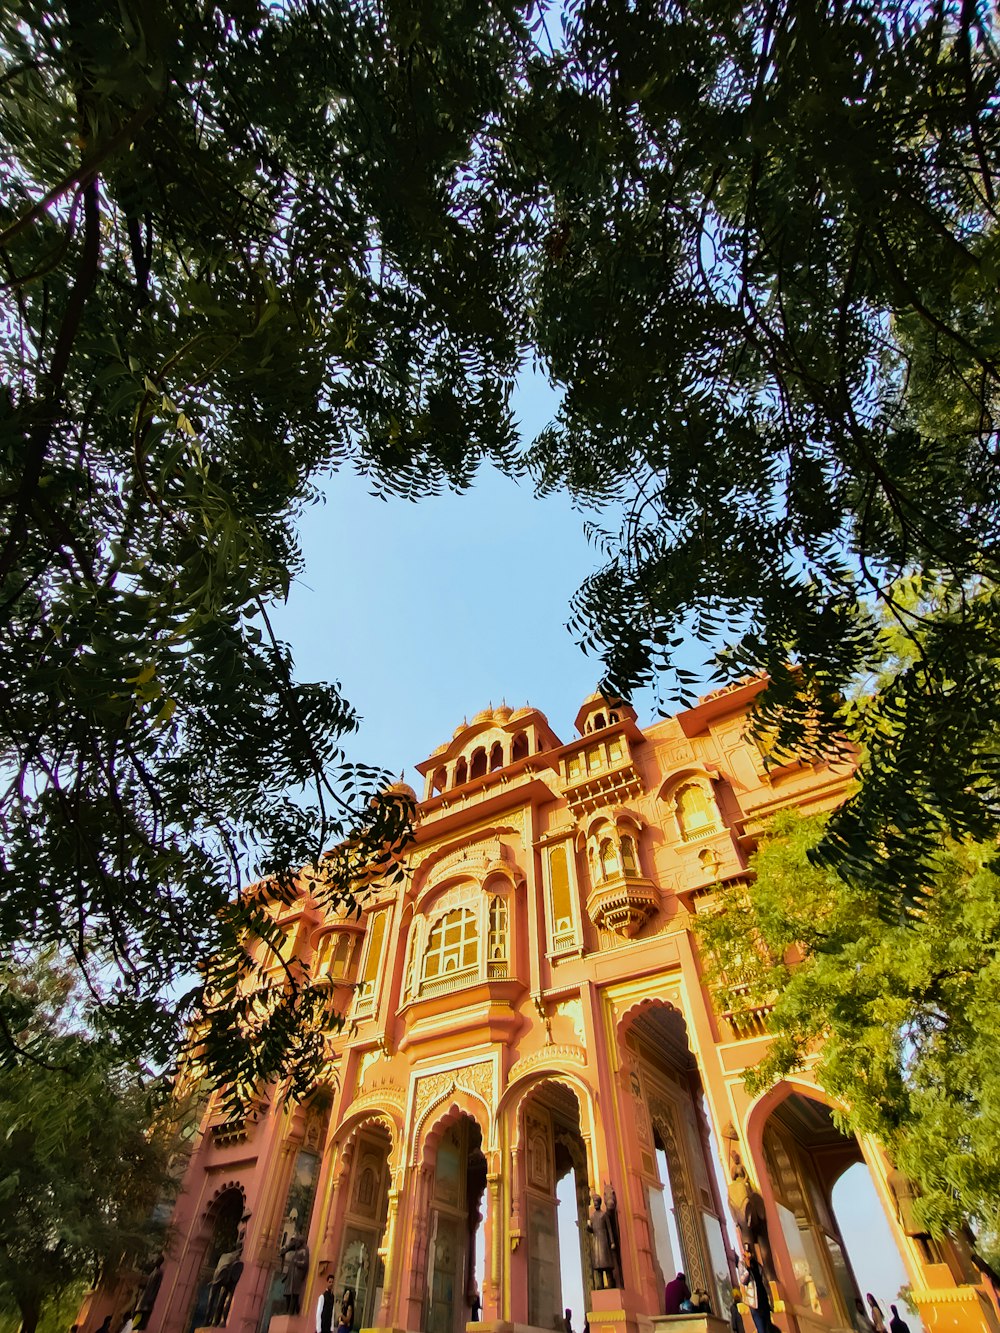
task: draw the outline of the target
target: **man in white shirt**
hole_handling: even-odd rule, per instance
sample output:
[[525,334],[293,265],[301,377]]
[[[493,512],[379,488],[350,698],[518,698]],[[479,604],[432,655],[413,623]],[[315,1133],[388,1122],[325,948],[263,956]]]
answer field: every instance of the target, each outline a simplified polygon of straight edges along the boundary
[[336,1315],[335,1282],[335,1274],[328,1274],[325,1287],[318,1300],[316,1312],[316,1333],[333,1333],[337,1323]]

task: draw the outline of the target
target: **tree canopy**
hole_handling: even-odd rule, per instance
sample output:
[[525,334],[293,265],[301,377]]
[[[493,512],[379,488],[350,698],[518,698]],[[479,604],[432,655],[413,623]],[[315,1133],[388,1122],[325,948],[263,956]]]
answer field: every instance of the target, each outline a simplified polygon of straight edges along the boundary
[[22,1333],[33,1333],[43,1307],[83,1276],[95,1282],[99,1275],[111,1286],[118,1275],[138,1265],[163,1239],[162,1223],[156,1224],[156,1209],[169,1192],[174,1125],[158,1116],[156,1087],[81,1026],[83,1013],[71,973],[44,958],[0,970],[0,1010],[5,1025],[31,1055],[16,1064],[6,1060],[0,1068],[0,1117],[5,1128],[0,1140],[0,1303],[13,1303],[20,1312]]
[[777,817],[751,864],[757,879],[720,890],[713,912],[697,919],[709,978],[733,1015],[773,1004],[766,1021],[773,1040],[763,1061],[748,1074],[748,1085],[758,1090],[794,1070],[810,1064],[821,1085],[845,1107],[839,1118],[845,1130],[877,1136],[898,1166],[923,1189],[916,1207],[932,1233],[961,1229],[971,1217],[990,1238],[997,1236],[1000,1189],[1000,1130],[996,1114],[1000,1085],[996,1056],[1000,1033],[996,1000],[1000,983],[1000,887],[993,845],[942,845],[919,909],[908,906],[899,894],[894,915],[886,915],[870,885],[813,865],[809,855],[823,834],[823,818]]
[[[105,1020],[132,1041],[167,1054],[200,991],[163,999],[197,963],[214,958],[214,1000],[236,995],[246,930],[268,931],[240,884],[263,874],[280,894],[283,870],[342,846],[319,880],[327,899],[343,898],[355,873],[405,842],[409,808],[375,771],[344,764],[340,741],[357,719],[335,684],[299,682],[267,616],[300,568],[294,521],[324,472],[351,463],[379,489],[407,496],[469,484],[479,463],[531,468],[540,487],[625,506],[624,530],[600,534],[608,564],[579,593],[572,625],[604,657],[611,690],[670,680],[672,650],[686,633],[702,637],[721,674],[769,673],[763,720],[785,748],[827,747],[847,729],[868,742],[860,792],[827,834],[824,852],[886,896],[901,879],[918,896],[943,832],[983,838],[997,829],[996,737],[1000,610],[995,589],[997,494],[997,50],[991,16],[978,0],[881,0],[523,4],[214,0],[16,0],[0,14],[0,509],[2,851],[0,939],[37,938],[73,952],[98,990],[117,977]],[[250,1083],[286,1059],[298,1018],[323,1006],[292,977],[238,1058]],[[563,392],[554,423],[522,451],[510,415],[510,390],[527,357]],[[844,712],[847,687],[886,658],[882,608],[898,619],[915,652],[862,711]],[[223,1003],[203,1012],[209,1061],[233,1065]],[[892,591],[910,574],[937,582],[943,611],[903,605]],[[322,1048],[301,1047],[304,1083]]]

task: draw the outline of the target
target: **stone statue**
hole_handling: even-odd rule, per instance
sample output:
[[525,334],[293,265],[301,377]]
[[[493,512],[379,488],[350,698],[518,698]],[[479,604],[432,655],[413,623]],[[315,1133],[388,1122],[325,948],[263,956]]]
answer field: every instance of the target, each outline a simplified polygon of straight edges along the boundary
[[221,1256],[216,1266],[210,1287],[208,1307],[206,1318],[206,1325],[222,1326],[226,1324],[234,1293],[244,1267],[242,1256],[242,1245],[237,1245],[236,1249]]
[[742,1240],[759,1258],[767,1281],[774,1282],[776,1278],[769,1238],[765,1206],[762,1196],[753,1186],[738,1154],[733,1157],[731,1168],[731,1181],[728,1191],[728,1200]]
[[304,1238],[296,1233],[282,1249],[279,1257],[283,1260],[284,1270],[284,1291],[286,1306],[286,1314],[299,1315],[301,1295],[309,1265],[309,1252]]
[[[603,1210],[601,1195],[592,1194],[592,1209],[587,1224],[587,1229],[591,1234],[592,1267],[594,1275],[594,1285],[596,1289],[610,1288],[616,1285],[617,1275],[617,1248],[612,1220],[608,1211]],[[614,1209],[613,1190],[608,1204]]]
[[894,1166],[888,1173],[886,1179],[895,1204],[897,1219],[905,1235],[911,1238],[927,1239],[930,1234],[925,1226],[917,1220],[914,1204],[920,1193],[919,1187],[902,1172]]

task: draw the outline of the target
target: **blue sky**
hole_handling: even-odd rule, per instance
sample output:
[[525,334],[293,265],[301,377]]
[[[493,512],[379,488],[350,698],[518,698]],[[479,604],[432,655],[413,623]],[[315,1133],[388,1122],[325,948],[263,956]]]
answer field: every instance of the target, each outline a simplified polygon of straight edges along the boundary
[[[458,723],[491,703],[531,704],[544,711],[557,734],[568,740],[579,703],[596,687],[601,662],[584,654],[565,627],[572,593],[602,561],[583,535],[583,518],[563,495],[535,499],[528,481],[517,483],[485,469],[470,492],[411,502],[373,498],[365,479],[345,470],[331,479],[325,487],[325,501],[305,513],[300,529],[306,572],[292,587],[288,603],[271,617],[278,633],[291,644],[299,680],[336,680],[364,720],[359,734],[347,741],[348,758],[400,772],[423,794],[413,766],[450,737]],[[859,1285],[890,1302],[906,1277],[867,1172],[854,1168],[837,1187],[835,1203]],[[532,436],[550,420],[558,400],[541,378],[526,376],[516,399],[523,430]],[[565,1296],[579,1330],[578,1266],[569,1261]],[[652,690],[634,699],[641,725],[655,720]],[[701,667],[700,649],[692,648],[682,663],[693,671]],[[903,1312],[915,1331],[919,1322]]]
[[[450,736],[462,719],[505,698],[513,707],[528,702],[545,712],[558,735],[568,740],[579,703],[594,689],[601,671],[599,660],[584,655],[565,627],[572,593],[602,561],[584,537],[582,517],[563,494],[537,500],[527,480],[516,482],[485,468],[471,491],[412,502],[373,498],[365,479],[345,470],[325,487],[325,502],[306,512],[300,530],[307,572],[294,584],[287,605],[272,617],[279,634],[292,644],[299,679],[336,679],[364,720],[362,732],[348,745],[352,759],[383,765],[416,781],[412,766]],[[541,378],[528,376],[517,396],[517,412],[526,433],[533,434],[549,421],[558,400]],[[634,700],[641,717],[652,717],[651,691]]]

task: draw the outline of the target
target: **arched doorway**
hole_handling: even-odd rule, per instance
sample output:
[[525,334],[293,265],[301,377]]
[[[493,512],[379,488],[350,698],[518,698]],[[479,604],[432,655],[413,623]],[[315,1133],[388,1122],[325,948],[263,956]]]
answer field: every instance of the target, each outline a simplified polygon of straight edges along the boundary
[[[305,1244],[309,1234],[329,1122],[331,1099],[329,1092],[324,1090],[296,1109],[289,1141],[291,1164],[275,1249],[278,1256],[296,1236]],[[282,1265],[279,1260],[271,1268],[258,1326],[258,1333],[267,1333],[272,1317],[287,1313]]]
[[428,1229],[425,1333],[462,1333],[470,1318],[478,1281],[476,1271],[476,1236],[482,1220],[482,1206],[486,1185],[487,1167],[480,1126],[469,1114],[457,1112],[437,1132],[433,1150]]
[[[829,1105],[803,1092],[793,1090],[769,1112],[761,1134],[761,1147],[782,1237],[791,1265],[792,1289],[785,1295],[800,1311],[835,1326],[852,1326],[859,1301],[872,1289],[886,1313],[904,1276],[895,1239],[880,1209],[857,1138],[843,1134],[835,1125]],[[867,1206],[874,1205],[880,1224],[863,1242],[861,1234],[842,1231],[833,1193],[840,1182],[857,1194],[857,1180],[862,1173],[868,1177]],[[870,1247],[874,1243],[880,1248],[883,1264],[865,1270],[881,1274],[878,1281],[867,1280],[856,1265],[863,1243]],[[898,1268],[889,1269],[883,1261],[891,1252],[898,1261]],[[892,1271],[891,1284],[884,1279]]]
[[350,1287],[354,1294],[354,1328],[372,1327],[376,1322],[384,1284],[384,1262],[379,1253],[386,1225],[391,1174],[390,1157],[393,1145],[389,1130],[381,1123],[373,1122],[360,1127],[352,1140],[348,1165],[341,1239],[335,1271],[338,1300],[345,1288]]
[[238,1185],[231,1185],[221,1191],[209,1206],[205,1217],[199,1256],[194,1260],[198,1265],[192,1302],[186,1327],[191,1331],[205,1324],[208,1311],[209,1291],[216,1266],[223,1255],[233,1252],[242,1240],[245,1197],[243,1190]]
[[733,1279],[733,1257],[726,1230],[700,1076],[681,1012],[665,1001],[648,1000],[626,1013],[619,1026],[624,1081],[632,1100],[626,1103],[625,1132],[632,1140],[632,1152],[646,1201],[653,1273],[643,1275],[655,1306],[648,1313],[659,1313],[664,1285],[679,1272],[683,1272],[692,1291],[700,1287],[707,1295],[713,1314],[727,1316]]
[[586,1228],[590,1201],[587,1162],[578,1098],[569,1087],[553,1078],[537,1082],[521,1101],[518,1113],[518,1140],[523,1163],[522,1194],[518,1209],[528,1245],[524,1256],[527,1276],[512,1310],[513,1318],[540,1329],[561,1328],[564,1308],[573,1308],[579,1327],[590,1305],[591,1269]]

